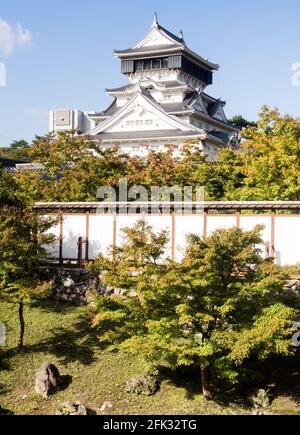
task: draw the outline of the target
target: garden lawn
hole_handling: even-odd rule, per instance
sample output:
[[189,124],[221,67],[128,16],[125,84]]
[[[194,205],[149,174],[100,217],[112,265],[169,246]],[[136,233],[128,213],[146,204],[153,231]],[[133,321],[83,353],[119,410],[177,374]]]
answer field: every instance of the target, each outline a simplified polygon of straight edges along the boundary
[[[101,348],[100,343],[90,325],[90,320],[93,314],[90,308],[61,304],[56,310],[54,302],[49,301],[25,307],[26,328],[25,349],[19,353],[17,348],[18,336],[18,327],[17,306],[0,302],[0,322],[5,324],[7,329],[6,347],[0,350],[0,405],[15,414],[35,415],[46,414],[54,415],[63,401],[79,401],[89,408],[101,415],[100,409],[104,402],[109,401],[113,403],[113,408],[107,413],[121,415],[132,414],[149,415],[153,414],[162,415],[229,414],[243,414],[252,413],[250,409],[235,405],[222,405],[214,402],[208,403],[203,400],[201,393],[200,379],[196,377],[180,377],[162,380],[160,392],[152,397],[130,395],[124,392],[124,385],[131,377],[146,374],[146,367],[142,359],[118,353],[109,352]],[[57,366],[64,380],[64,390],[46,400],[37,396],[34,391],[35,372],[44,362],[51,362]],[[289,396],[283,393],[274,402],[269,412],[292,414],[300,414],[300,410],[294,395]],[[300,377],[294,374],[293,386]]]

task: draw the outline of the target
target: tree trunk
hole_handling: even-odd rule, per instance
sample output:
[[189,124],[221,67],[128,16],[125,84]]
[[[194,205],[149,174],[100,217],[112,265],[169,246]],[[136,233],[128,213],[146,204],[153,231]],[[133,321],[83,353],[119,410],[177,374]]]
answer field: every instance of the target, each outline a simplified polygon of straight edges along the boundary
[[209,377],[209,367],[206,366],[202,364],[201,367],[201,379],[203,394],[205,400],[209,401],[213,399],[213,398],[212,394],[210,390]]
[[20,328],[19,343],[18,345],[19,349],[22,349],[24,345],[24,336],[25,330],[24,311],[24,304],[25,303],[21,302],[19,304],[19,318]]

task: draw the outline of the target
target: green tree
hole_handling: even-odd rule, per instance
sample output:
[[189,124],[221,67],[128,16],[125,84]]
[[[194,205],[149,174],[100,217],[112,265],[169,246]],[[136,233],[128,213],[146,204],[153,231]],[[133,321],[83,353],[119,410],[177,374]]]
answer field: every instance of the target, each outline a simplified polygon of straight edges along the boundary
[[126,173],[126,160],[116,147],[106,150],[101,150],[97,144],[89,137],[80,137],[69,131],[36,138],[30,150],[30,154],[34,163],[38,163],[44,166],[44,170],[37,172],[30,172],[24,171],[20,173],[18,177],[22,185],[28,189],[28,193],[34,201],[60,201],[64,202],[71,201],[95,201],[98,188],[104,185],[118,186],[118,182]]
[[241,115],[237,115],[228,120],[231,125],[233,125],[233,126],[241,129],[251,127],[251,126],[254,127],[257,125],[255,122],[251,121],[249,121],[246,119]]
[[6,148],[0,148],[0,155],[1,157],[15,160],[24,161],[28,161],[30,152],[30,146],[28,142],[22,139],[23,140],[16,140],[11,143],[10,147]]
[[261,111],[258,122],[243,129],[242,134],[243,140],[240,151],[228,149],[221,150],[216,161],[200,166],[198,170],[199,175],[198,180],[202,176],[203,184],[206,188],[206,200],[275,201],[291,201],[300,199],[300,185],[299,180],[300,166],[300,122],[287,115],[282,116],[278,110],[264,106]]
[[251,127],[245,130],[243,134],[247,139],[243,144],[243,151],[242,156],[245,176],[244,185],[237,193],[238,199],[245,200],[293,200],[298,199],[300,192],[299,174],[300,170],[300,125],[298,121],[287,115],[281,116],[277,109],[271,109],[267,107],[263,107],[257,127]]
[[199,168],[205,166],[205,161],[199,148],[192,143],[188,143],[182,147],[182,153],[180,158],[174,156],[174,147],[166,145],[165,152],[157,152],[149,151],[147,158],[131,157],[122,153],[118,147],[107,149],[101,149],[95,141],[88,137],[78,137],[72,131],[37,137],[30,149],[30,154],[33,162],[44,165],[44,170],[39,172],[32,172],[22,171],[18,176],[20,183],[27,188],[28,195],[35,201],[95,201],[97,192],[100,187],[108,185],[118,189],[120,180],[126,178],[129,188],[138,185],[142,185],[150,192],[151,186],[165,187],[195,185],[203,182],[203,172]]
[[103,149],[92,138],[77,136],[72,132],[62,132],[55,135],[51,134],[43,137],[37,137],[30,149],[30,155],[34,162],[41,163],[45,166],[44,172],[21,172],[18,177],[23,186],[27,188],[28,195],[35,201],[95,201],[98,188],[107,185],[117,188],[121,179],[127,178],[129,188],[140,184],[150,191],[151,186],[167,187],[180,186],[205,186],[206,200],[240,200],[244,201],[275,200],[295,200],[300,198],[300,185],[299,181],[300,165],[300,122],[288,116],[283,116],[275,109],[263,107],[257,124],[246,122],[247,126],[242,132],[244,140],[241,145],[241,149],[237,151],[227,148],[221,150],[215,162],[206,162],[197,144],[190,142],[184,144],[180,157],[174,153],[174,146],[166,146],[165,152],[150,152],[146,158],[128,156],[122,153],[119,148]]
[[25,324],[24,317],[24,304],[34,299],[47,295],[51,285],[49,282],[43,282],[39,279],[38,272],[39,262],[48,256],[43,246],[53,243],[53,236],[47,233],[53,224],[53,220],[39,215],[33,211],[31,205],[25,198],[24,193],[19,187],[15,179],[9,175],[0,173],[0,288],[0,298],[17,305],[18,307],[20,327],[19,343],[19,348],[22,348],[24,343]]
[[298,298],[286,295],[282,289],[286,276],[279,267],[263,261],[257,247],[261,242],[260,227],[249,233],[236,229],[216,231],[207,241],[191,235],[186,255],[181,264],[161,260],[165,254],[167,239],[166,233],[157,234],[141,220],[133,229],[126,229],[124,242],[121,247],[112,249],[108,257],[100,256],[92,267],[101,271],[104,284],[124,289],[125,294],[121,297],[98,297],[98,314],[94,320],[94,326],[99,332],[101,340],[109,344],[111,348],[135,354],[143,354],[152,368],[163,365],[175,369],[180,366],[198,366],[201,374],[203,392],[205,399],[212,399],[211,374],[234,384],[238,382],[249,360],[263,361],[271,355],[288,355],[293,352],[291,344],[292,324],[299,302]]

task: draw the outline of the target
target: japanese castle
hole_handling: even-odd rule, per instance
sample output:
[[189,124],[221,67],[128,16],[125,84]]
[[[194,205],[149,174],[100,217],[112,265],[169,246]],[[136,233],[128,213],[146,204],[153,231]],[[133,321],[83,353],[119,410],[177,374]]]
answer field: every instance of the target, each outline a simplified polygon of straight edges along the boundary
[[65,130],[75,130],[80,135],[90,135],[104,147],[118,146],[129,155],[146,155],[149,150],[163,150],[166,144],[173,145],[178,148],[188,141],[198,144],[208,158],[213,160],[220,149],[229,145],[236,146],[238,142],[238,131],[228,123],[224,110],[225,102],[206,93],[206,88],[213,83],[213,73],[220,67],[187,48],[182,31],[178,37],[160,25],[156,13],[151,30],[144,39],[132,48],[114,52],[120,60],[122,74],[127,76],[129,83],[119,88],[106,90],[113,100],[110,106],[102,112],[85,112],[63,109],[50,111],[50,132]]

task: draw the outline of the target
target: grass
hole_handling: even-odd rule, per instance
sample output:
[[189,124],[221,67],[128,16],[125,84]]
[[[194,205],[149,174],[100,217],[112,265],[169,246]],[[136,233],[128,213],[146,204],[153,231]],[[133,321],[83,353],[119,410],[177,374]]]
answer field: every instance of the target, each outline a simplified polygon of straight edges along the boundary
[[[18,322],[16,306],[0,302],[0,322],[5,323],[7,328],[7,340],[6,347],[0,351],[0,403],[2,407],[18,415],[53,415],[64,401],[79,401],[101,415],[100,408],[105,401],[111,401],[114,409],[107,411],[112,415],[138,414],[142,415],[161,414],[169,415],[226,414],[243,414],[252,413],[249,409],[236,405],[221,405],[214,402],[206,403],[202,398],[199,378],[183,376],[179,378],[167,377],[162,383],[159,393],[152,397],[130,395],[124,392],[124,385],[131,377],[147,373],[142,359],[118,353],[112,353],[102,349],[96,336],[90,328],[91,309],[86,307],[75,307],[61,304],[56,311],[53,301],[49,301],[25,308],[26,325],[25,348],[21,353],[16,349],[18,336]],[[45,362],[55,363],[65,381],[65,389],[47,400],[38,397],[34,392],[34,379],[36,370]],[[291,396],[282,389],[269,411],[280,414],[300,414],[297,396],[300,379],[295,374],[291,382]]]

